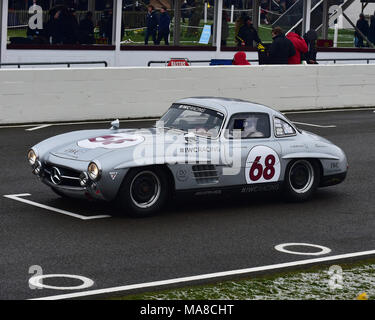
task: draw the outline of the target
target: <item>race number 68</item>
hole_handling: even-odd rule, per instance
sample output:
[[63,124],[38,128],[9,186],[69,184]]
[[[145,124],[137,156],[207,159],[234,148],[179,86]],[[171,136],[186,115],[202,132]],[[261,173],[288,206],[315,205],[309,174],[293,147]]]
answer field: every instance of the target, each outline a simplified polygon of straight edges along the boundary
[[246,180],[248,184],[257,183],[261,183],[278,181],[280,174],[280,163],[278,155],[274,150],[268,147],[264,146],[257,146],[252,149],[249,154],[247,158],[245,172]]

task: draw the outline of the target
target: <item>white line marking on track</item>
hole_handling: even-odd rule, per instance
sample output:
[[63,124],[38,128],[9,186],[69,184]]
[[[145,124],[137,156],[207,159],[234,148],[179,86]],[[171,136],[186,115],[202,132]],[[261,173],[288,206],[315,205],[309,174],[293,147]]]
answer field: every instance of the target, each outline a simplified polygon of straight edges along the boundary
[[[90,121],[70,122],[61,122],[49,124],[51,126],[56,126],[75,125],[96,124],[103,124],[108,123],[108,126],[110,126],[110,122],[114,120],[101,120],[99,121]],[[38,126],[43,126],[43,124],[24,124],[20,125],[3,125],[5,126],[0,125],[0,129],[15,128],[33,127]],[[121,123],[134,122],[147,122],[159,120],[161,118],[145,118],[143,119],[134,119],[120,120],[120,125]]]
[[45,205],[29,200],[21,198],[23,197],[30,196],[32,195],[28,193],[27,193],[22,194],[4,195],[4,197],[21,202],[34,206],[44,209],[62,214],[76,218],[83,220],[89,220],[105,218],[109,218],[112,216],[108,215],[85,216],[77,214],[64,210]]
[[33,131],[37,130],[51,126],[53,125],[51,124],[45,124],[43,125],[42,125],[35,127],[27,129],[24,130],[26,131]]
[[320,125],[307,123],[299,122],[292,121],[292,123],[300,125],[310,126],[312,127],[327,128],[334,128],[337,126],[335,125]]
[[[86,289],[94,285],[94,281],[86,277],[78,275],[64,274],[49,274],[47,275],[42,275],[34,276],[29,279],[29,285],[33,287],[34,288],[60,290],[77,290]],[[82,284],[77,286],[64,287],[60,287],[43,284],[43,280],[48,278],[65,278],[76,279],[82,281]]]
[[[319,113],[340,112],[359,111],[371,111],[374,109],[370,108],[366,108],[366,107],[364,108],[351,108],[335,109],[331,109],[315,110],[297,111],[287,111],[282,114],[300,114]],[[374,111],[375,113],[375,110]]]
[[[275,250],[286,253],[300,255],[311,255],[315,256],[327,254],[331,252],[330,248],[318,245],[306,243],[284,243],[274,246]],[[316,252],[305,252],[291,251],[284,248],[289,246],[304,246],[316,248],[320,249],[320,251]]]
[[32,299],[29,300],[55,300],[68,299],[104,294],[125,291],[142,288],[148,288],[162,286],[172,284],[176,284],[189,282],[206,279],[212,279],[216,278],[250,273],[269,270],[275,270],[283,268],[311,264],[321,262],[331,261],[370,255],[375,255],[375,250],[368,250],[370,251],[365,251],[331,256],[283,263],[264,266],[220,272],[199,275],[151,282],[121,286],[102,289],[91,290],[67,294],[57,295]]

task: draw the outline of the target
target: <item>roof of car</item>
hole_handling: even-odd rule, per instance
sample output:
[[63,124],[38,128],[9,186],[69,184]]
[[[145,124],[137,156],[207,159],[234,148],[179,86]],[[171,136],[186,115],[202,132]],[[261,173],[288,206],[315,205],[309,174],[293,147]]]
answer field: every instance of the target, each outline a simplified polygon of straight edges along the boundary
[[227,114],[231,114],[241,112],[267,112],[265,113],[275,112],[275,110],[271,108],[257,103],[251,102],[245,100],[229,98],[215,97],[191,97],[178,100],[175,103],[187,104],[200,106],[209,108],[213,108],[219,111],[223,112]]

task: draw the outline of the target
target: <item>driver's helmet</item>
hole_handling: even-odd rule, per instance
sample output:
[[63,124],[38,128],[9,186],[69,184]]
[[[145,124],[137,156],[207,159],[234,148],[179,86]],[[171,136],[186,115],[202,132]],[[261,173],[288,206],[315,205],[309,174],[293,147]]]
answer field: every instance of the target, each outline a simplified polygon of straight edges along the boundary
[[256,127],[258,119],[258,118],[254,116],[250,116],[244,120],[243,126],[244,130],[248,130],[253,129],[253,131],[256,131]]

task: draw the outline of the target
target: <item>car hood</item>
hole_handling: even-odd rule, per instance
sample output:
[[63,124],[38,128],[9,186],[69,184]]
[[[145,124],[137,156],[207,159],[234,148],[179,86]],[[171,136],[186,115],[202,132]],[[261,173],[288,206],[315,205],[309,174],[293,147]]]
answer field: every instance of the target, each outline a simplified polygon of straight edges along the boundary
[[[110,154],[128,152],[133,152],[134,148],[140,145],[143,147],[154,144],[158,137],[164,133],[163,129],[150,128],[148,129],[141,129],[101,130],[92,130],[86,131],[86,134],[77,134],[75,139],[66,139],[65,143],[54,144],[57,146],[50,149],[49,153],[57,157],[81,161],[90,161],[101,158]],[[169,131],[166,135],[170,138],[165,140],[174,142],[180,138],[183,143],[183,132],[173,131],[174,132]],[[59,135],[54,139],[58,142]]]

